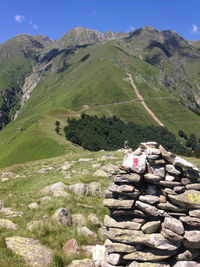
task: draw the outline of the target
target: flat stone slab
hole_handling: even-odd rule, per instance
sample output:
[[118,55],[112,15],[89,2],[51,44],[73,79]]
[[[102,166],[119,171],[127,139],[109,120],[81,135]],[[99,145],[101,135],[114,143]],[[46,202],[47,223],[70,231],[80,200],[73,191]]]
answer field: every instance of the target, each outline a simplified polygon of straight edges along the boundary
[[95,267],[94,261],[90,259],[85,259],[81,260],[75,260],[73,261],[68,265],[65,267]]
[[109,199],[104,199],[103,204],[105,207],[117,209],[131,209],[133,207],[134,201],[135,200],[125,200]]
[[134,183],[139,183],[141,179],[141,176],[140,175],[136,173],[131,173],[133,174],[118,175],[114,177],[114,182],[127,183],[133,182]]
[[12,217],[22,217],[23,213],[24,212],[18,211],[16,211],[11,208],[6,208],[4,207],[0,209],[0,216],[1,214],[9,218]]
[[53,254],[53,250],[44,246],[40,244],[39,240],[17,236],[15,237],[9,237],[5,239],[7,247],[13,251],[14,253],[19,255],[23,257],[26,263],[27,264],[31,266],[38,267],[44,266],[45,267],[49,266],[51,262]]
[[56,191],[62,191],[66,190],[67,186],[63,183],[62,182],[58,182],[56,183],[45,187],[39,192],[42,194],[52,194]]
[[128,263],[126,267],[170,267],[170,265],[166,263],[160,262],[153,263],[151,262],[140,262],[135,261],[131,262],[129,265]]
[[112,240],[117,242],[121,242],[127,244],[139,244],[144,245],[162,250],[166,250],[173,251],[177,250],[180,246],[181,245],[177,242],[172,242],[166,239],[160,234],[145,234],[141,231],[135,230],[129,230],[113,228],[109,228],[109,229],[106,234],[107,234],[108,238]]
[[169,198],[171,202],[178,205],[182,207],[189,208],[200,208],[200,191],[192,190],[187,190],[183,193],[175,196],[173,195],[168,195]]
[[134,222],[130,221],[126,221],[118,222],[114,219],[107,215],[105,215],[104,220],[104,225],[107,227],[117,228],[126,229],[139,230],[141,227],[141,223]]
[[174,166],[180,167],[194,171],[199,172],[199,170],[195,165],[184,159],[180,157],[176,156],[175,159],[174,164],[173,162]]
[[179,261],[174,265],[172,266],[174,267],[200,267],[200,264],[194,261]]
[[200,248],[200,231],[196,230],[192,231],[185,231],[184,239],[183,243],[185,247],[190,248]]
[[110,241],[112,240],[106,239],[105,244],[106,249],[110,252],[113,253],[131,253],[137,250],[138,245],[130,245],[121,243],[117,243]]
[[154,261],[159,261],[164,260],[170,257],[177,252],[167,251],[161,251],[154,249],[150,249],[148,250],[139,251],[135,251],[132,253],[128,254],[123,257],[125,260],[129,260],[144,261],[144,262],[147,261],[149,262]]
[[0,228],[5,228],[11,230],[15,230],[19,229],[19,225],[18,225],[14,223],[10,220],[6,219],[0,219]]

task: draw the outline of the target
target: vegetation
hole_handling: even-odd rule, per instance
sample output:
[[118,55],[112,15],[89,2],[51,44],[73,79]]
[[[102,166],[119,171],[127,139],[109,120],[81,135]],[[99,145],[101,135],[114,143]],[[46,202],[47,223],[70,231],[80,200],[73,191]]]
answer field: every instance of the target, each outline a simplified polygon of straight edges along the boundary
[[148,127],[134,124],[132,121],[126,124],[121,120],[115,116],[108,118],[105,117],[99,118],[96,116],[92,116],[82,113],[80,120],[72,119],[68,119],[68,125],[64,129],[65,135],[68,140],[85,148],[92,151],[97,151],[102,149],[107,150],[115,150],[123,147],[125,140],[128,140],[131,147],[134,149],[137,147],[140,142],[153,140],[163,145],[168,149],[175,153],[184,155],[188,155],[189,151],[183,147],[173,134],[165,128],[156,126],[150,126]]

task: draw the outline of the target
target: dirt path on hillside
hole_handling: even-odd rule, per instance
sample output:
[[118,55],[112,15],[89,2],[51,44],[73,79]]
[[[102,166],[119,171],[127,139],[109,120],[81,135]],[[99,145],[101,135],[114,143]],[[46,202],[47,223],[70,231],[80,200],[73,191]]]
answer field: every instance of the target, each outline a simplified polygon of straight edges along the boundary
[[147,105],[144,100],[142,96],[142,94],[141,96],[133,80],[131,75],[128,72],[127,74],[129,77],[130,82],[138,98],[138,101],[139,99],[146,110],[153,118],[160,126],[164,127],[164,125],[156,116]]

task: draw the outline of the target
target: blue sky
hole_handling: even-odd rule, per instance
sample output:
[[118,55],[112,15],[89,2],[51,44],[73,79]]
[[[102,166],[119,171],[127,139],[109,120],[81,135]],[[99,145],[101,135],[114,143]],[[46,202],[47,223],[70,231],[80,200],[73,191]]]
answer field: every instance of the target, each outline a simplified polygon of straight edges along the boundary
[[17,34],[24,33],[34,35],[38,35],[43,34],[48,36],[53,40],[58,39],[71,29],[80,26],[98,30],[102,32],[109,30],[117,32],[124,31],[122,32],[130,31],[148,25],[160,30],[164,30],[173,29],[185,38],[189,40],[195,40],[200,39],[200,0],[112,0],[0,0],[0,44]]

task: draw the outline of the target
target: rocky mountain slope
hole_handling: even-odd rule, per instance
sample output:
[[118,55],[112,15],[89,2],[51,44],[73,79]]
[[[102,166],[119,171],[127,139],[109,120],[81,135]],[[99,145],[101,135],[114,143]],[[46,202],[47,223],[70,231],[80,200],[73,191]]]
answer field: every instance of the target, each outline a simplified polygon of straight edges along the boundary
[[[55,136],[54,123],[58,119],[64,128],[67,117],[78,116],[84,111],[90,114],[111,116],[116,115],[126,122],[132,121],[144,125],[158,125],[152,117],[144,108],[138,100],[130,82],[128,72],[132,78],[134,83],[149,109],[168,129],[177,135],[178,130],[182,129],[188,134],[195,133],[200,138],[200,119],[193,111],[199,113],[200,82],[199,77],[200,53],[197,42],[190,42],[184,39],[175,32],[171,31],[159,31],[149,26],[128,33],[120,33],[106,32],[102,34],[97,31],[86,29],[79,27],[68,32],[61,38],[53,42],[47,37],[43,36],[18,35],[0,46],[0,57],[1,61],[0,74],[1,115],[0,120],[0,127],[2,128],[11,121],[0,133],[1,141],[0,154],[1,166],[19,162],[60,155],[66,152],[67,147],[72,145],[61,136]],[[25,152],[19,155],[20,151]]]

